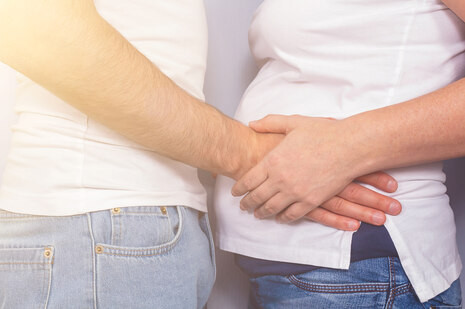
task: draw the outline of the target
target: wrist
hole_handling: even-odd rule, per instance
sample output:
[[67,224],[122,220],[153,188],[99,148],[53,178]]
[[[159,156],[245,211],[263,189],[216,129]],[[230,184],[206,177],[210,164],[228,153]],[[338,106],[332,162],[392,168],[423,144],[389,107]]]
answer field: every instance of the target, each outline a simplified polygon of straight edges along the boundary
[[258,133],[247,127],[243,127],[247,130],[243,132],[244,138],[240,152],[237,153],[236,159],[233,165],[235,168],[230,177],[238,180],[247,172],[256,165],[274,148],[281,142],[284,136],[280,134],[268,134]]
[[230,120],[224,125],[224,129],[220,137],[222,141],[215,149],[215,154],[219,173],[237,180],[247,171],[252,162],[256,160],[255,158],[253,149],[255,149],[257,142],[256,133],[252,130],[239,122],[234,120]]
[[376,149],[375,145],[376,139],[372,139],[376,135],[374,130],[368,126],[364,125],[362,117],[357,115],[338,121],[339,131],[343,138],[342,142],[347,146],[346,151],[346,161],[349,168],[349,175],[352,180],[363,175],[365,175],[378,170],[377,168],[379,156],[376,155]]

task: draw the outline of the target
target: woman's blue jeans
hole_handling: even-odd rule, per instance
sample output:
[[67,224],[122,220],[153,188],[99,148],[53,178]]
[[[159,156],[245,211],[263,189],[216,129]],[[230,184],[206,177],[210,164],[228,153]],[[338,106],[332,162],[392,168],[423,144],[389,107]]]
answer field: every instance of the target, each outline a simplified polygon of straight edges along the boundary
[[212,238],[206,215],[185,207],[130,207],[66,217],[45,217],[17,214],[0,211],[0,308],[14,309],[37,308],[113,308],[201,308],[205,306],[214,281],[215,273]]
[[250,279],[252,285],[250,296],[249,308],[262,308],[297,309],[301,308],[324,309],[336,309],[359,308],[374,309],[378,308],[389,309],[461,308],[461,290],[459,280],[455,281],[449,289],[425,303],[420,303],[402,267],[398,258],[375,258],[352,263],[349,270],[339,270],[323,268],[299,275],[282,276],[270,275]]

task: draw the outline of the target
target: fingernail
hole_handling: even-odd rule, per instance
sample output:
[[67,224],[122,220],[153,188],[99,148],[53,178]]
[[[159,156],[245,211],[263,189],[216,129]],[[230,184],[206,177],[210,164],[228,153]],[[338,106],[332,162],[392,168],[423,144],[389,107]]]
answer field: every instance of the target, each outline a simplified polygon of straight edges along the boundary
[[379,224],[384,224],[385,220],[385,219],[383,215],[379,213],[375,213],[372,218],[374,223]]
[[396,190],[397,188],[397,183],[395,181],[391,180],[390,179],[387,185],[388,189],[392,191]]
[[398,214],[401,209],[401,205],[396,202],[392,202],[389,207],[389,213],[392,214]]
[[348,229],[353,230],[359,229],[358,228],[359,226],[357,222],[351,221],[349,221],[347,225],[348,227]]
[[258,122],[256,121],[251,121],[250,123],[249,121],[249,126],[252,126],[256,124]]

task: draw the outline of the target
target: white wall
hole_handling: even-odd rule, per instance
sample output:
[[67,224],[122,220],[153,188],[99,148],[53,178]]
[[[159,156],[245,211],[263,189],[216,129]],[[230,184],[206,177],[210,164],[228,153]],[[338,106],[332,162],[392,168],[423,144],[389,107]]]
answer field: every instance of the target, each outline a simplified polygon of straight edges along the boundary
[[[232,115],[246,87],[256,73],[256,69],[249,53],[247,37],[247,31],[254,9],[260,4],[261,0],[205,0],[210,28],[210,44],[209,65],[205,88],[208,102],[216,106],[228,115]],[[246,308],[248,283],[246,279],[234,265],[230,254],[217,252],[218,274],[218,279],[209,303],[209,309],[237,309]],[[465,257],[465,159],[460,159],[446,162],[446,171],[448,175],[448,186],[452,204],[455,211],[458,228],[457,234],[462,257]],[[9,138],[9,127],[13,120],[11,109],[14,96],[14,78],[13,73],[0,64],[0,173],[1,173],[7,151]],[[207,175],[202,173],[202,178],[211,192],[213,180]],[[462,275],[462,282],[465,282],[465,277]],[[463,287],[465,292],[465,283]]]
[[[263,0],[205,0],[209,27],[210,46],[205,91],[208,103],[215,106],[230,116],[233,115],[244,91],[258,71],[248,49],[248,28],[253,16],[253,12]],[[247,308],[248,292],[248,280],[234,264],[232,254],[217,250],[217,281],[208,305],[208,309],[236,309]],[[214,216],[210,198],[210,217]],[[211,179],[208,183],[211,192]],[[206,175],[203,180],[210,179]]]

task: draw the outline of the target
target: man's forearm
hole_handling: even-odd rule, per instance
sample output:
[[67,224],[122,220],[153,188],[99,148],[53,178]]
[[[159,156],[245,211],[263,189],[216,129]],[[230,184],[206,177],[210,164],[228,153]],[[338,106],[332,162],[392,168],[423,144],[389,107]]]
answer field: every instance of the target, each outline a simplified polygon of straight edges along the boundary
[[236,177],[258,160],[255,149],[262,148],[272,136],[259,136],[248,128],[222,114],[212,107],[189,95],[166,76],[148,59],[139,52],[98,14],[91,0],[60,1],[0,0],[0,60],[26,75],[62,99],[101,123],[159,153],[179,161],[214,172]]
[[351,136],[355,155],[353,159],[356,174],[362,175],[368,172],[392,168],[414,165],[457,157],[465,156],[465,78],[442,89],[407,102],[363,113],[343,120],[347,138]]

